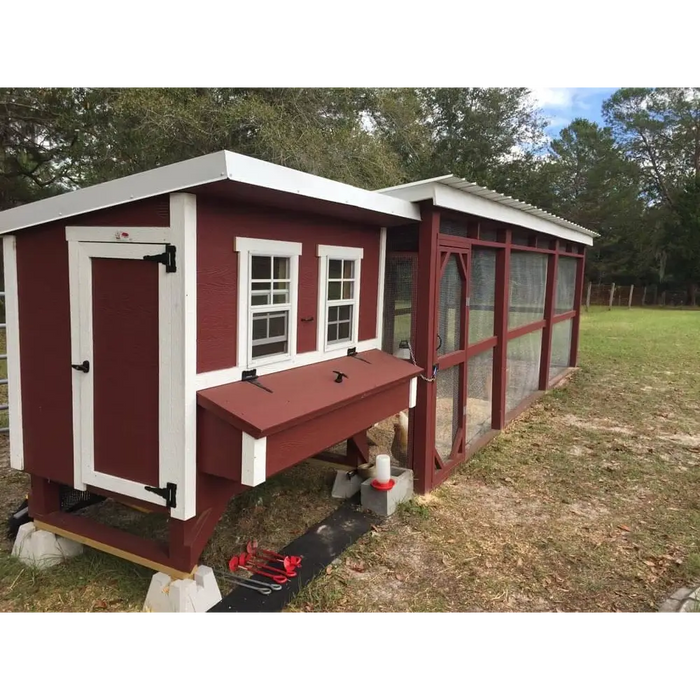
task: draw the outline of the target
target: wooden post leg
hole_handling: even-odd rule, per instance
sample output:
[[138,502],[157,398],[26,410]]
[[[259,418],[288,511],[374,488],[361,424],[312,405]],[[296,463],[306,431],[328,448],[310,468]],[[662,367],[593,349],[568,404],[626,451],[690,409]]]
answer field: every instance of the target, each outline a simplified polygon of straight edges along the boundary
[[369,446],[365,430],[353,436],[347,440],[347,451],[348,463],[352,466],[356,467],[369,462],[370,460]]
[[38,518],[60,510],[60,487],[58,483],[50,481],[46,479],[31,475],[31,489],[29,499],[29,510],[31,518]]

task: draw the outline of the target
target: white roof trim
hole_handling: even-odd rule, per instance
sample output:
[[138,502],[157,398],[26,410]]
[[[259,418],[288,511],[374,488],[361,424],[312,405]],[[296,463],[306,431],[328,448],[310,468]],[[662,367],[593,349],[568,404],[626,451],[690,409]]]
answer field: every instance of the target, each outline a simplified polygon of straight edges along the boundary
[[218,152],[77,190],[0,212],[0,235],[41,224],[156,196],[196,187],[217,181],[228,180],[340,204],[420,222],[420,212],[418,206],[402,199],[363,189],[228,151]]
[[438,177],[383,189],[377,191],[413,202],[431,199],[436,206],[496,220],[549,234],[567,240],[590,245],[599,234],[534,206],[451,175]]

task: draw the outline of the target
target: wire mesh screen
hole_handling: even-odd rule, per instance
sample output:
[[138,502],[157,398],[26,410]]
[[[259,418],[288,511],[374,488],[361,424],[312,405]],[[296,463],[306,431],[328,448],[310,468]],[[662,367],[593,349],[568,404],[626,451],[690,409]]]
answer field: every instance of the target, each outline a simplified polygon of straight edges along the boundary
[[509,341],[507,351],[507,368],[506,411],[510,411],[516,408],[521,402],[538,389],[539,381],[542,339],[542,331],[539,330]]
[[436,406],[435,441],[438,454],[443,461],[448,460],[459,428],[460,407],[460,397],[461,363],[438,372],[436,382]]
[[441,216],[440,221],[440,232],[443,234],[467,238],[468,236],[468,226],[466,221],[452,219]]
[[552,330],[552,340],[551,355],[549,371],[549,379],[551,380],[567,368],[570,362],[570,356],[572,332],[572,319],[554,324]]
[[467,388],[466,429],[466,443],[470,444],[492,428],[492,410],[493,348],[469,359],[468,364]]
[[509,311],[508,327],[515,328],[542,319],[544,314],[548,255],[544,254],[519,251],[513,251],[510,258]]
[[441,344],[437,355],[443,355],[454,351],[460,348],[460,342],[462,326],[462,296],[464,281],[460,273],[459,264],[455,255],[450,255],[445,267],[440,283],[439,316],[438,328]]
[[496,251],[491,249],[474,247],[472,254],[470,277],[469,343],[472,344],[494,335],[494,314],[496,270]]
[[412,345],[416,345],[412,333],[416,301],[416,256],[408,255],[387,255],[384,294],[384,311],[382,349],[386,352],[393,354],[397,351],[401,340],[410,340]]
[[555,313],[560,314],[574,309],[577,263],[577,259],[568,257],[559,257],[557,268],[557,277],[556,294]]

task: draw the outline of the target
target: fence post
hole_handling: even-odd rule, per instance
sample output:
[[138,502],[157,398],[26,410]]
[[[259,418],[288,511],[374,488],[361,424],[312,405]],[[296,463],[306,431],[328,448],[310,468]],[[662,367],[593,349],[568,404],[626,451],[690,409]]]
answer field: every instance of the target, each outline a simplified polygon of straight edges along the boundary
[[634,287],[633,283],[630,287],[630,289],[628,301],[628,308],[631,308],[632,306],[632,300]]
[[592,282],[589,281],[587,289],[586,302],[586,311],[589,312],[590,308],[591,291],[592,287]]
[[609,299],[609,310],[613,309],[612,308],[614,297],[615,287],[615,283],[613,282],[611,286],[610,294]]
[[644,306],[645,304],[647,291],[647,287],[645,284],[643,291],[643,295],[641,305]]

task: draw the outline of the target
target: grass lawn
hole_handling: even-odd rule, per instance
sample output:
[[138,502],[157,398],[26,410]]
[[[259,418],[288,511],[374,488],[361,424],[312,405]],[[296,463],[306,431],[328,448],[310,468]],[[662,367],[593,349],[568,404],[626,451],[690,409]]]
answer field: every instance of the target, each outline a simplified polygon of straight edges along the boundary
[[[669,591],[700,578],[700,313],[633,309],[594,309],[582,319],[580,370],[566,386],[549,393],[437,490],[402,507],[398,513],[351,548],[322,576],[293,601],[290,610],[367,611],[654,610]],[[10,544],[0,532],[0,610],[134,610],[141,605],[152,572],[93,551],[69,563],[42,573],[31,572],[8,557]],[[233,501],[202,559],[219,566],[251,536],[278,548],[336,507],[329,497],[328,471],[300,465]],[[25,475],[11,473],[0,463],[0,516],[5,520],[26,489]]]

